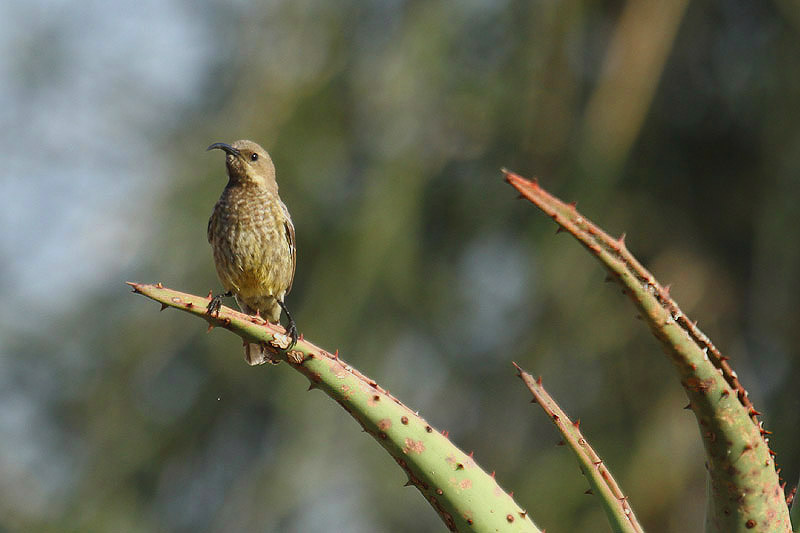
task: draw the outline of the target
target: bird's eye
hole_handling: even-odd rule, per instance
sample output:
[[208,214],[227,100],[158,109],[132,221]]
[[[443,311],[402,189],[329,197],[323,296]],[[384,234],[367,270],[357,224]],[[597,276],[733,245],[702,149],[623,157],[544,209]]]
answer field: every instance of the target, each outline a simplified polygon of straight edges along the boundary
[[259,156],[258,155],[257,153],[252,153],[250,157],[251,161],[257,161]]

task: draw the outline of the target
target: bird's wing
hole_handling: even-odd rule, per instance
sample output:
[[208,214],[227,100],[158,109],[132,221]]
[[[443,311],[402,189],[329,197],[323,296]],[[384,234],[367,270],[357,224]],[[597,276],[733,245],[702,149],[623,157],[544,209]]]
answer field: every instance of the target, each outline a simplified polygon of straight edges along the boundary
[[285,236],[289,249],[291,257],[291,274],[289,284],[286,290],[287,295],[291,289],[296,269],[296,250],[295,229],[290,217],[288,210],[285,205],[281,203],[281,205],[284,215],[284,224]]

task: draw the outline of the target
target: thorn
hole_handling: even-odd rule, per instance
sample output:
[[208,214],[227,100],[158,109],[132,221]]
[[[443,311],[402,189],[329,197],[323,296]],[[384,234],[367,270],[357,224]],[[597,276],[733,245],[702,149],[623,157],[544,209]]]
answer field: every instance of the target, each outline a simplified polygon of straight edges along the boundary
[[338,349],[336,349],[333,355],[333,358],[338,360],[339,358],[339,353]]
[[207,333],[211,332],[214,328],[216,326],[212,323],[209,323],[206,333]]
[[164,288],[161,282],[157,282],[155,286],[159,289],[163,289]]
[[137,293],[141,293],[141,291],[138,284],[133,282],[127,282],[125,283],[132,287],[132,292]]
[[669,284],[662,287],[662,296],[666,299],[670,298],[671,284]]
[[563,446],[565,445],[565,441],[563,440],[559,440],[556,445],[559,446]]
[[749,415],[752,416],[760,416],[762,413],[758,411],[751,407],[749,411]]
[[304,337],[303,333],[300,333],[298,337],[298,341],[303,341],[304,339]]
[[512,361],[512,365],[517,369],[518,373],[518,375],[521,375],[522,370],[520,366],[514,361]]
[[508,493],[511,498],[513,498],[514,493],[515,492],[511,491]]
[[543,385],[542,384],[542,380],[541,376],[538,376],[536,380],[536,384],[539,386]]
[[168,307],[169,307],[167,304],[163,303],[161,303],[161,306],[160,311],[162,311],[166,309]]
[[626,233],[623,232],[617,241],[619,247],[624,247],[625,245]]
[[559,225],[556,230],[556,235],[561,233],[565,231],[567,231],[562,227],[564,226]]
[[[449,437],[449,431],[447,430],[443,430],[442,429],[441,434],[447,438]],[[388,391],[387,392],[388,394]]]
[[529,402],[533,404],[539,403],[538,402],[538,401],[535,397]]
[[572,424],[576,429],[579,429],[580,425],[580,419],[576,419]]
[[521,199],[525,199],[525,196],[521,193],[517,195],[516,199],[523,200]]
[[584,492],[584,494],[589,495],[593,495],[593,490],[590,488]]
[[207,297],[208,299],[212,299],[213,297],[213,291],[211,290],[210,289]]
[[471,458],[473,458],[474,451],[470,451],[468,455]]
[[569,208],[573,209],[571,210],[576,210],[577,204],[577,202],[576,201],[572,201],[567,204]]
[[491,477],[494,478],[495,478],[495,473],[494,469],[491,473]]

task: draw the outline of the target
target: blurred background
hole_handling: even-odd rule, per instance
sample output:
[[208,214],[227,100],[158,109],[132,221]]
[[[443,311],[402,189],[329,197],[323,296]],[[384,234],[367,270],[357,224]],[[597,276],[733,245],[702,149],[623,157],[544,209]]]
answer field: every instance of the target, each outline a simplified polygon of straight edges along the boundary
[[296,280],[287,302],[306,337],[352,362],[476,457],[548,532],[606,532],[606,520],[569,452],[513,373],[512,360],[539,376],[605,458],[649,532],[700,531],[705,497],[704,462],[697,427],[672,368],[630,304],[585,251],[503,182],[503,166],[539,181],[613,234],[627,232],[628,245],[731,360],[773,435],[771,443],[788,482],[798,481],[800,349],[800,45],[800,10],[795,2],[653,0],[609,1],[293,1],[247,2],[4,0],[0,5],[0,176],[4,198],[0,225],[0,531],[353,531],[442,531],[442,523],[389,457],[344,411],[286,366],[249,368],[242,360],[241,341],[224,330],[205,334],[205,323],[131,294],[124,281],[157,282],[198,295],[220,290],[206,238],[206,220],[225,183],[222,154],[203,151],[212,142],[252,138],[272,152],[283,197],[294,217],[299,245]]

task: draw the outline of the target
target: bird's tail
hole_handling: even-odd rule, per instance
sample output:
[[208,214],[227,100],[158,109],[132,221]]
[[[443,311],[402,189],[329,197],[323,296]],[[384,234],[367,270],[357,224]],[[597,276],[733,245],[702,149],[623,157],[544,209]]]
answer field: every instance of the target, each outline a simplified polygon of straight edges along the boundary
[[246,362],[251,366],[260,365],[266,363],[277,364],[281,361],[273,357],[266,347],[261,344],[255,343],[246,343],[244,346],[244,357]]

